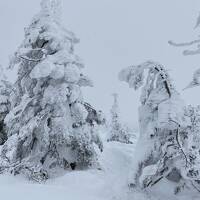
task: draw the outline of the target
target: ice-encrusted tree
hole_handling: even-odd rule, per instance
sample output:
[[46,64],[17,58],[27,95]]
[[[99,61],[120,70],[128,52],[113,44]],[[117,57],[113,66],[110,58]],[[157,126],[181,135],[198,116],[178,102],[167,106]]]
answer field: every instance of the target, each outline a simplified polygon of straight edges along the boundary
[[184,104],[179,94],[174,87],[166,69],[160,64],[152,61],[148,61],[139,65],[129,67],[121,71],[119,75],[119,79],[128,83],[130,87],[134,88],[136,90],[142,87],[141,104],[139,111],[140,135],[136,148],[135,156],[136,154],[134,169],[133,168],[134,174],[132,178],[130,186],[144,188],[149,187],[154,185],[164,178],[165,178],[176,183],[175,193],[179,191],[187,185],[188,186],[195,185],[200,179],[198,174],[191,176],[194,171],[190,163],[188,152],[188,130],[188,125],[184,111]]
[[11,93],[12,89],[11,83],[7,80],[7,76],[5,74],[4,69],[0,64],[0,145],[3,145],[5,142],[7,138],[7,135],[4,120],[6,116],[9,112],[10,108],[10,102],[9,97]]
[[91,106],[84,102],[81,91],[81,87],[86,86],[92,86],[91,80],[86,76],[82,72],[83,65],[79,57],[74,54],[74,45],[79,41],[72,32],[65,29],[60,22],[61,5],[59,0],[42,0],[41,5],[41,11],[35,16],[30,24],[25,30],[25,38],[20,46],[11,60],[10,68],[18,66],[18,75],[16,83],[14,85],[14,91],[11,96],[11,110],[6,117],[5,121],[8,133],[8,139],[1,149],[0,158],[0,167],[1,171],[8,171],[14,174],[24,174],[31,179],[38,181],[42,181],[50,177],[54,176],[63,169],[68,169],[83,168],[98,165],[98,147],[102,150],[102,142],[98,135],[97,124],[102,123],[101,113],[97,111]]
[[110,113],[111,111],[111,120],[110,129],[107,141],[109,142],[111,141],[115,141],[129,144],[133,142],[130,141],[131,136],[130,131],[130,129],[122,123],[120,116],[120,112],[118,100],[118,94],[116,93],[113,94],[114,100]]

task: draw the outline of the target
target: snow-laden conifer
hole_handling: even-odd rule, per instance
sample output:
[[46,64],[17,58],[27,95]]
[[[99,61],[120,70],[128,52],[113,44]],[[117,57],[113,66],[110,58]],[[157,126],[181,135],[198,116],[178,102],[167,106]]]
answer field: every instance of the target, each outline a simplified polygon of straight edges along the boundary
[[102,123],[100,113],[91,106],[84,102],[81,91],[81,87],[88,86],[92,86],[91,80],[82,73],[83,64],[79,57],[74,52],[74,45],[79,41],[73,33],[64,28],[60,22],[61,5],[59,0],[42,0],[41,5],[41,10],[33,19],[30,24],[25,30],[25,38],[20,46],[11,60],[10,68],[18,67],[17,81],[14,85],[14,91],[11,96],[11,110],[5,119],[7,130],[8,139],[1,150],[0,159],[1,171],[8,171],[17,174],[21,173],[37,181],[41,181],[53,176],[61,169],[73,169],[94,166],[98,165],[98,148],[102,149],[102,142],[98,135],[98,130],[97,126]]
[[111,141],[115,141],[129,144],[132,143],[131,140],[131,129],[130,131],[129,127],[122,123],[120,115],[120,112],[118,100],[118,94],[116,93],[113,94],[114,100],[110,113],[111,111],[111,120],[110,129],[107,141],[109,142]]

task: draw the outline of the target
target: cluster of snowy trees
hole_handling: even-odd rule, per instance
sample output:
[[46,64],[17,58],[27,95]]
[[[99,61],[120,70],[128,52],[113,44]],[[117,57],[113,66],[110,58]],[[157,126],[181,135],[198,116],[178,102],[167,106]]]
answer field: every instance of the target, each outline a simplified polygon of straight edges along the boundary
[[[85,101],[82,95],[81,87],[93,86],[92,81],[83,72],[84,66],[80,59],[74,52],[74,45],[79,42],[75,35],[63,27],[61,23],[61,5],[59,0],[41,0],[41,10],[33,19],[30,24],[25,30],[25,38],[11,59],[9,69],[17,68],[17,81],[11,84],[5,75],[3,67],[0,68],[0,173],[9,172],[15,175],[23,174],[30,179],[40,182],[57,175],[65,170],[85,169],[91,167],[99,167],[98,155],[103,151],[103,143],[98,130],[106,121],[102,111],[98,111]],[[139,111],[140,136],[138,140],[135,152],[136,157],[132,180],[129,186],[144,189],[155,185],[164,179],[175,183],[175,194],[186,188],[193,188],[200,192],[200,106],[194,107],[185,105],[180,94],[176,89],[165,67],[159,63],[152,61],[148,61],[137,65],[131,66],[122,70],[119,74],[119,79],[128,83],[130,87],[136,90],[142,88]],[[118,95],[114,94],[114,101],[111,111],[111,120],[107,142],[115,141],[128,144],[132,143],[131,138],[132,134],[130,129],[121,122]],[[170,45],[181,46],[198,45],[198,49],[183,51],[186,56],[200,53],[199,39],[188,43],[178,44],[170,41]],[[200,69],[194,73],[193,79],[187,88],[200,85]],[[198,19],[196,28],[200,23]]]

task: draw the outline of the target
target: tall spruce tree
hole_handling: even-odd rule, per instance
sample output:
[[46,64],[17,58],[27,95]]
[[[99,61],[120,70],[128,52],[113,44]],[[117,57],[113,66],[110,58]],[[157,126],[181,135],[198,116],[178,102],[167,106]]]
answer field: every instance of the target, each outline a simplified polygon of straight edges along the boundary
[[60,22],[61,5],[59,0],[42,0],[41,5],[41,11],[35,16],[30,24],[25,30],[25,38],[15,54],[11,61],[10,67],[18,66],[18,75],[16,83],[14,85],[14,92],[11,97],[11,110],[6,117],[5,121],[7,128],[8,139],[1,149],[0,158],[0,168],[2,172],[7,171],[17,174],[23,174],[36,181],[42,181],[57,174],[56,172],[60,173],[61,169],[72,169],[89,167],[98,165],[98,146],[102,151],[102,142],[98,135],[98,131],[94,126],[94,122],[101,122],[97,111],[88,104],[84,102],[81,91],[81,87],[86,86],[92,86],[91,80],[86,76],[81,71],[84,66],[78,56],[74,54],[74,45],[79,41],[72,32],[65,29]]

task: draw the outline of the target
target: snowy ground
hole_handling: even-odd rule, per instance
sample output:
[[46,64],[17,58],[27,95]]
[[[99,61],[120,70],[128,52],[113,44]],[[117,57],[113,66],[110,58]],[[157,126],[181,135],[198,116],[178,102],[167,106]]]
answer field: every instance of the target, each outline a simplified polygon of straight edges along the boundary
[[9,175],[0,175],[0,199],[11,200],[46,200],[44,199],[53,200],[185,200],[200,199],[200,197],[195,197],[193,199],[191,194],[177,197],[169,194],[170,188],[166,188],[165,181],[158,188],[154,188],[152,192],[153,196],[150,196],[147,192],[143,193],[129,190],[127,186],[128,184],[128,180],[131,170],[132,162],[134,162],[134,145],[130,145],[112,142],[105,145],[105,149],[101,158],[102,170],[97,170],[79,171],[67,173],[65,176],[50,180],[44,184],[34,184],[27,181],[20,177],[13,177]]

